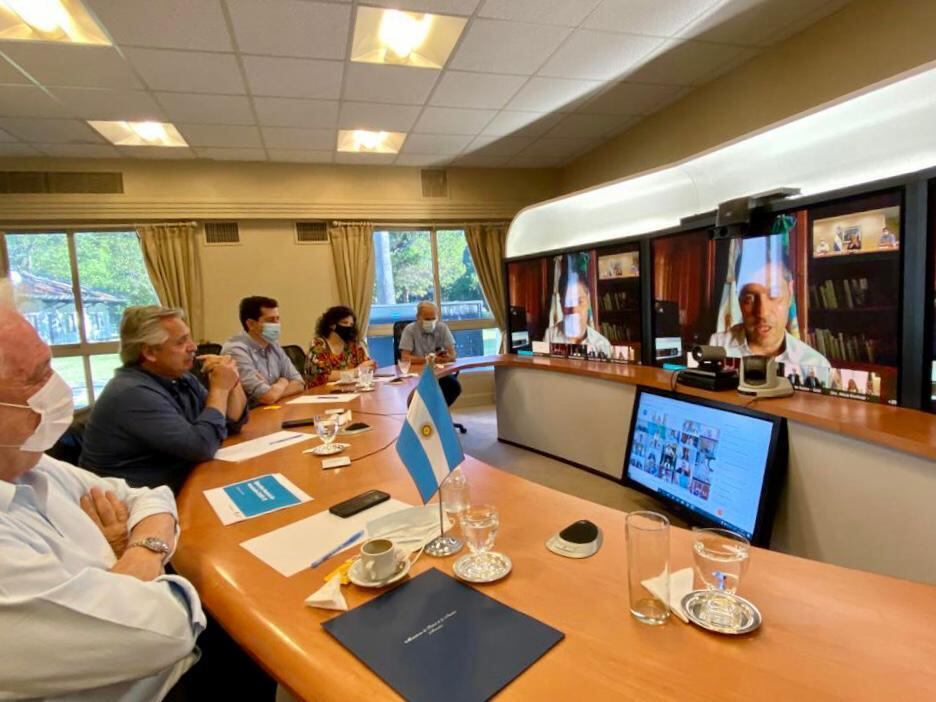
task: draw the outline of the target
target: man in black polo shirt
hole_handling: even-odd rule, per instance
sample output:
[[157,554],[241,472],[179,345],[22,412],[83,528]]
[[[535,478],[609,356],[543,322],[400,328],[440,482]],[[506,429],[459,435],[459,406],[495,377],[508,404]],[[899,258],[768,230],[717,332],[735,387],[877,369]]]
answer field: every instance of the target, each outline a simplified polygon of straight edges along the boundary
[[247,401],[233,360],[227,357],[211,356],[204,359],[203,370],[208,378],[207,391],[191,373],[196,348],[181,310],[152,306],[128,307],[121,322],[120,354],[123,365],[104,389],[93,408],[85,432],[80,465],[99,474],[123,478],[133,486],[155,487],[166,484],[177,492],[193,465],[212,458],[229,432],[236,433],[247,418]]

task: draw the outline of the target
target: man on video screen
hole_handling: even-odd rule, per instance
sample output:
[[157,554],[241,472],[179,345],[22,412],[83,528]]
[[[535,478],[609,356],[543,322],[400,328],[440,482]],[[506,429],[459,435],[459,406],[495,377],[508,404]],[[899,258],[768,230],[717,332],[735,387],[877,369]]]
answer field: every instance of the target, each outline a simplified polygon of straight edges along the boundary
[[791,319],[795,319],[795,306],[791,315],[794,298],[793,278],[786,260],[786,235],[778,234],[737,242],[740,248],[734,264],[734,286],[726,286],[726,298],[736,290],[737,300],[723,299],[721,319],[732,321],[740,317],[740,322],[712,335],[708,344],[724,347],[729,357],[741,357],[759,355],[774,357],[777,362],[786,364],[786,374],[805,367],[830,367],[829,361],[820,353],[791,334],[788,329]]
[[561,301],[561,314],[558,321],[547,329],[544,341],[551,344],[584,344],[588,346],[589,351],[597,355],[602,353],[607,358],[611,357],[611,343],[591,325],[591,307],[589,290],[587,279],[576,275],[564,275],[560,280],[558,292]]

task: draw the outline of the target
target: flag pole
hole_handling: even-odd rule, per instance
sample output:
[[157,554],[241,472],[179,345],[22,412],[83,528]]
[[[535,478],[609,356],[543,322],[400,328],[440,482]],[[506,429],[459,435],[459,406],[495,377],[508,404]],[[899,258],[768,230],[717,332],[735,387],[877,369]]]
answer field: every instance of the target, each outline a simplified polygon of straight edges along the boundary
[[438,495],[440,526],[440,535],[426,545],[424,552],[428,555],[436,557],[443,557],[451,555],[462,549],[464,544],[460,539],[451,536],[445,537],[443,506],[442,486],[452,473],[450,472],[439,484]]

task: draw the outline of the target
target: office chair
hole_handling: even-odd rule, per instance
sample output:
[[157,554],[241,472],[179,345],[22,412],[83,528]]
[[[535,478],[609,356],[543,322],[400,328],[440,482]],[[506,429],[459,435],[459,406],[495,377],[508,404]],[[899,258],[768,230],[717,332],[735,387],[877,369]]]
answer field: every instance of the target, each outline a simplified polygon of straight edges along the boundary
[[305,369],[307,360],[307,356],[303,349],[298,345],[288,345],[282,347],[285,353],[302,377],[305,378]]
[[205,388],[209,387],[208,377],[202,370],[202,363],[196,359],[197,357],[204,355],[219,355],[222,350],[222,344],[207,342],[198,345],[196,351],[196,358],[191,371],[193,374]]
[[[415,320],[399,320],[393,323],[393,344],[394,362],[398,362],[400,358],[400,342],[403,330]],[[462,434],[467,433],[467,428],[461,423],[457,422],[453,422],[454,428]],[[460,373],[456,372],[449,377],[457,378]]]

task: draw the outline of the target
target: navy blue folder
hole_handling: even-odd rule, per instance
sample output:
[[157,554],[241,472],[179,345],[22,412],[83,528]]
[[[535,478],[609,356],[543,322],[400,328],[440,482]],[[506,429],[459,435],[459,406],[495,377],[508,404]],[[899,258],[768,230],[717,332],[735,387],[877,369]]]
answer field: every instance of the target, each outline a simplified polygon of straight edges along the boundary
[[524,671],[564,637],[563,633],[493,599],[435,569],[431,569],[396,588],[357,608],[323,623],[323,627],[400,695],[411,702],[478,702],[489,699]]

